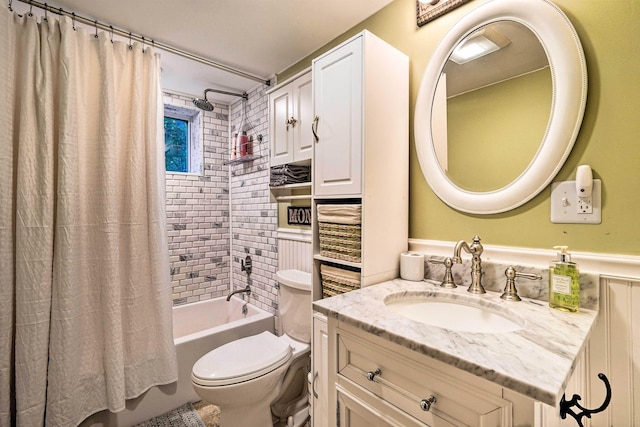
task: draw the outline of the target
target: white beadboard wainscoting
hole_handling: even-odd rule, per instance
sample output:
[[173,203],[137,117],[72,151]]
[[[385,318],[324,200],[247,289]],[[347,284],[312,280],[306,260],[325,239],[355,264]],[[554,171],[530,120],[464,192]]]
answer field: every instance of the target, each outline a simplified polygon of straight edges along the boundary
[[[605,411],[582,418],[585,427],[612,426],[640,426],[640,393],[634,394],[640,387],[640,257],[632,256],[579,252],[571,252],[572,261],[579,263],[581,272],[597,273],[600,278],[599,317],[596,327],[581,359],[577,361],[575,373],[566,390],[566,398],[570,400],[574,393],[582,395],[581,405],[590,409],[599,407],[605,399],[605,387],[597,373],[604,373],[609,380],[612,390],[611,403]],[[523,265],[547,269],[550,261],[556,259],[556,251],[514,247],[491,246],[484,244],[483,260],[499,263]],[[455,242],[409,239],[409,249],[430,256],[446,257],[452,256]],[[536,406],[536,427],[577,426],[576,421],[570,417],[561,421],[556,409],[541,404]]]
[[290,229],[284,228],[278,228],[278,270],[287,270],[294,269],[306,272],[311,273],[312,269],[311,231],[307,230]]

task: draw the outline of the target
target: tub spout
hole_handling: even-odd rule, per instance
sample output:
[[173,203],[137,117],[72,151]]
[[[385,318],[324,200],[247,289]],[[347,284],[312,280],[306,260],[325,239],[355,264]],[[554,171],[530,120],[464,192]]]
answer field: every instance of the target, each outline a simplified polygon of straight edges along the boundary
[[240,289],[232,292],[227,296],[226,301],[230,301],[231,297],[236,294],[242,293],[246,293],[249,297],[251,293],[250,285],[247,285],[244,289]]

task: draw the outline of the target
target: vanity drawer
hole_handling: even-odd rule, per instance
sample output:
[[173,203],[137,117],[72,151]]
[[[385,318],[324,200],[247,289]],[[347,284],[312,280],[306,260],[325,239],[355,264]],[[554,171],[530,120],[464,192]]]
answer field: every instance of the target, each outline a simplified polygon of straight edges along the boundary
[[[339,422],[336,424],[343,427],[425,427],[424,423],[392,405],[382,401],[372,394],[361,389],[357,391],[349,390],[336,386],[336,394],[338,407],[337,409]],[[458,427],[451,423],[439,421],[428,426],[432,427]]]
[[[409,350],[370,334],[359,331],[355,334],[340,327],[337,331],[338,357],[336,382],[347,388],[358,386],[407,413],[429,426],[443,425],[443,421],[459,426],[505,426],[511,423],[512,403],[501,398],[501,387],[481,387],[462,380],[454,374],[455,368],[438,366],[440,362],[426,363],[430,359],[425,356],[412,357]],[[427,401],[434,396],[435,400],[426,411],[421,405],[429,406],[422,401]]]

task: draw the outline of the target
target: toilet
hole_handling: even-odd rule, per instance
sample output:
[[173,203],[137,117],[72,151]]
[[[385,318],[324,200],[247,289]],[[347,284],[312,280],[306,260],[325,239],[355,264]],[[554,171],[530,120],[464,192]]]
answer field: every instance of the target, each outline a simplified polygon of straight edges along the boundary
[[296,270],[283,270],[276,273],[279,286],[279,297],[278,310],[281,323],[281,335],[277,336],[269,331],[230,342],[207,353],[194,364],[192,371],[192,381],[195,392],[204,400],[219,406],[221,414],[221,427],[272,427],[274,422],[291,427],[301,426],[306,421],[308,410],[307,376],[310,352],[311,332],[311,274]]

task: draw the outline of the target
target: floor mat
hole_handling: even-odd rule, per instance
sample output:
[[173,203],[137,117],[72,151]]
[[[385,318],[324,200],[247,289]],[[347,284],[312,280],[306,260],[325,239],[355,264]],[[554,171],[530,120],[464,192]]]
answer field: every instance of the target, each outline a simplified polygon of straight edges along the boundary
[[207,427],[202,419],[191,403],[187,403],[187,404],[152,419],[136,425],[135,427]]
[[220,411],[217,406],[204,401],[200,401],[192,404],[202,419],[205,423],[206,427],[219,427],[220,417]]

